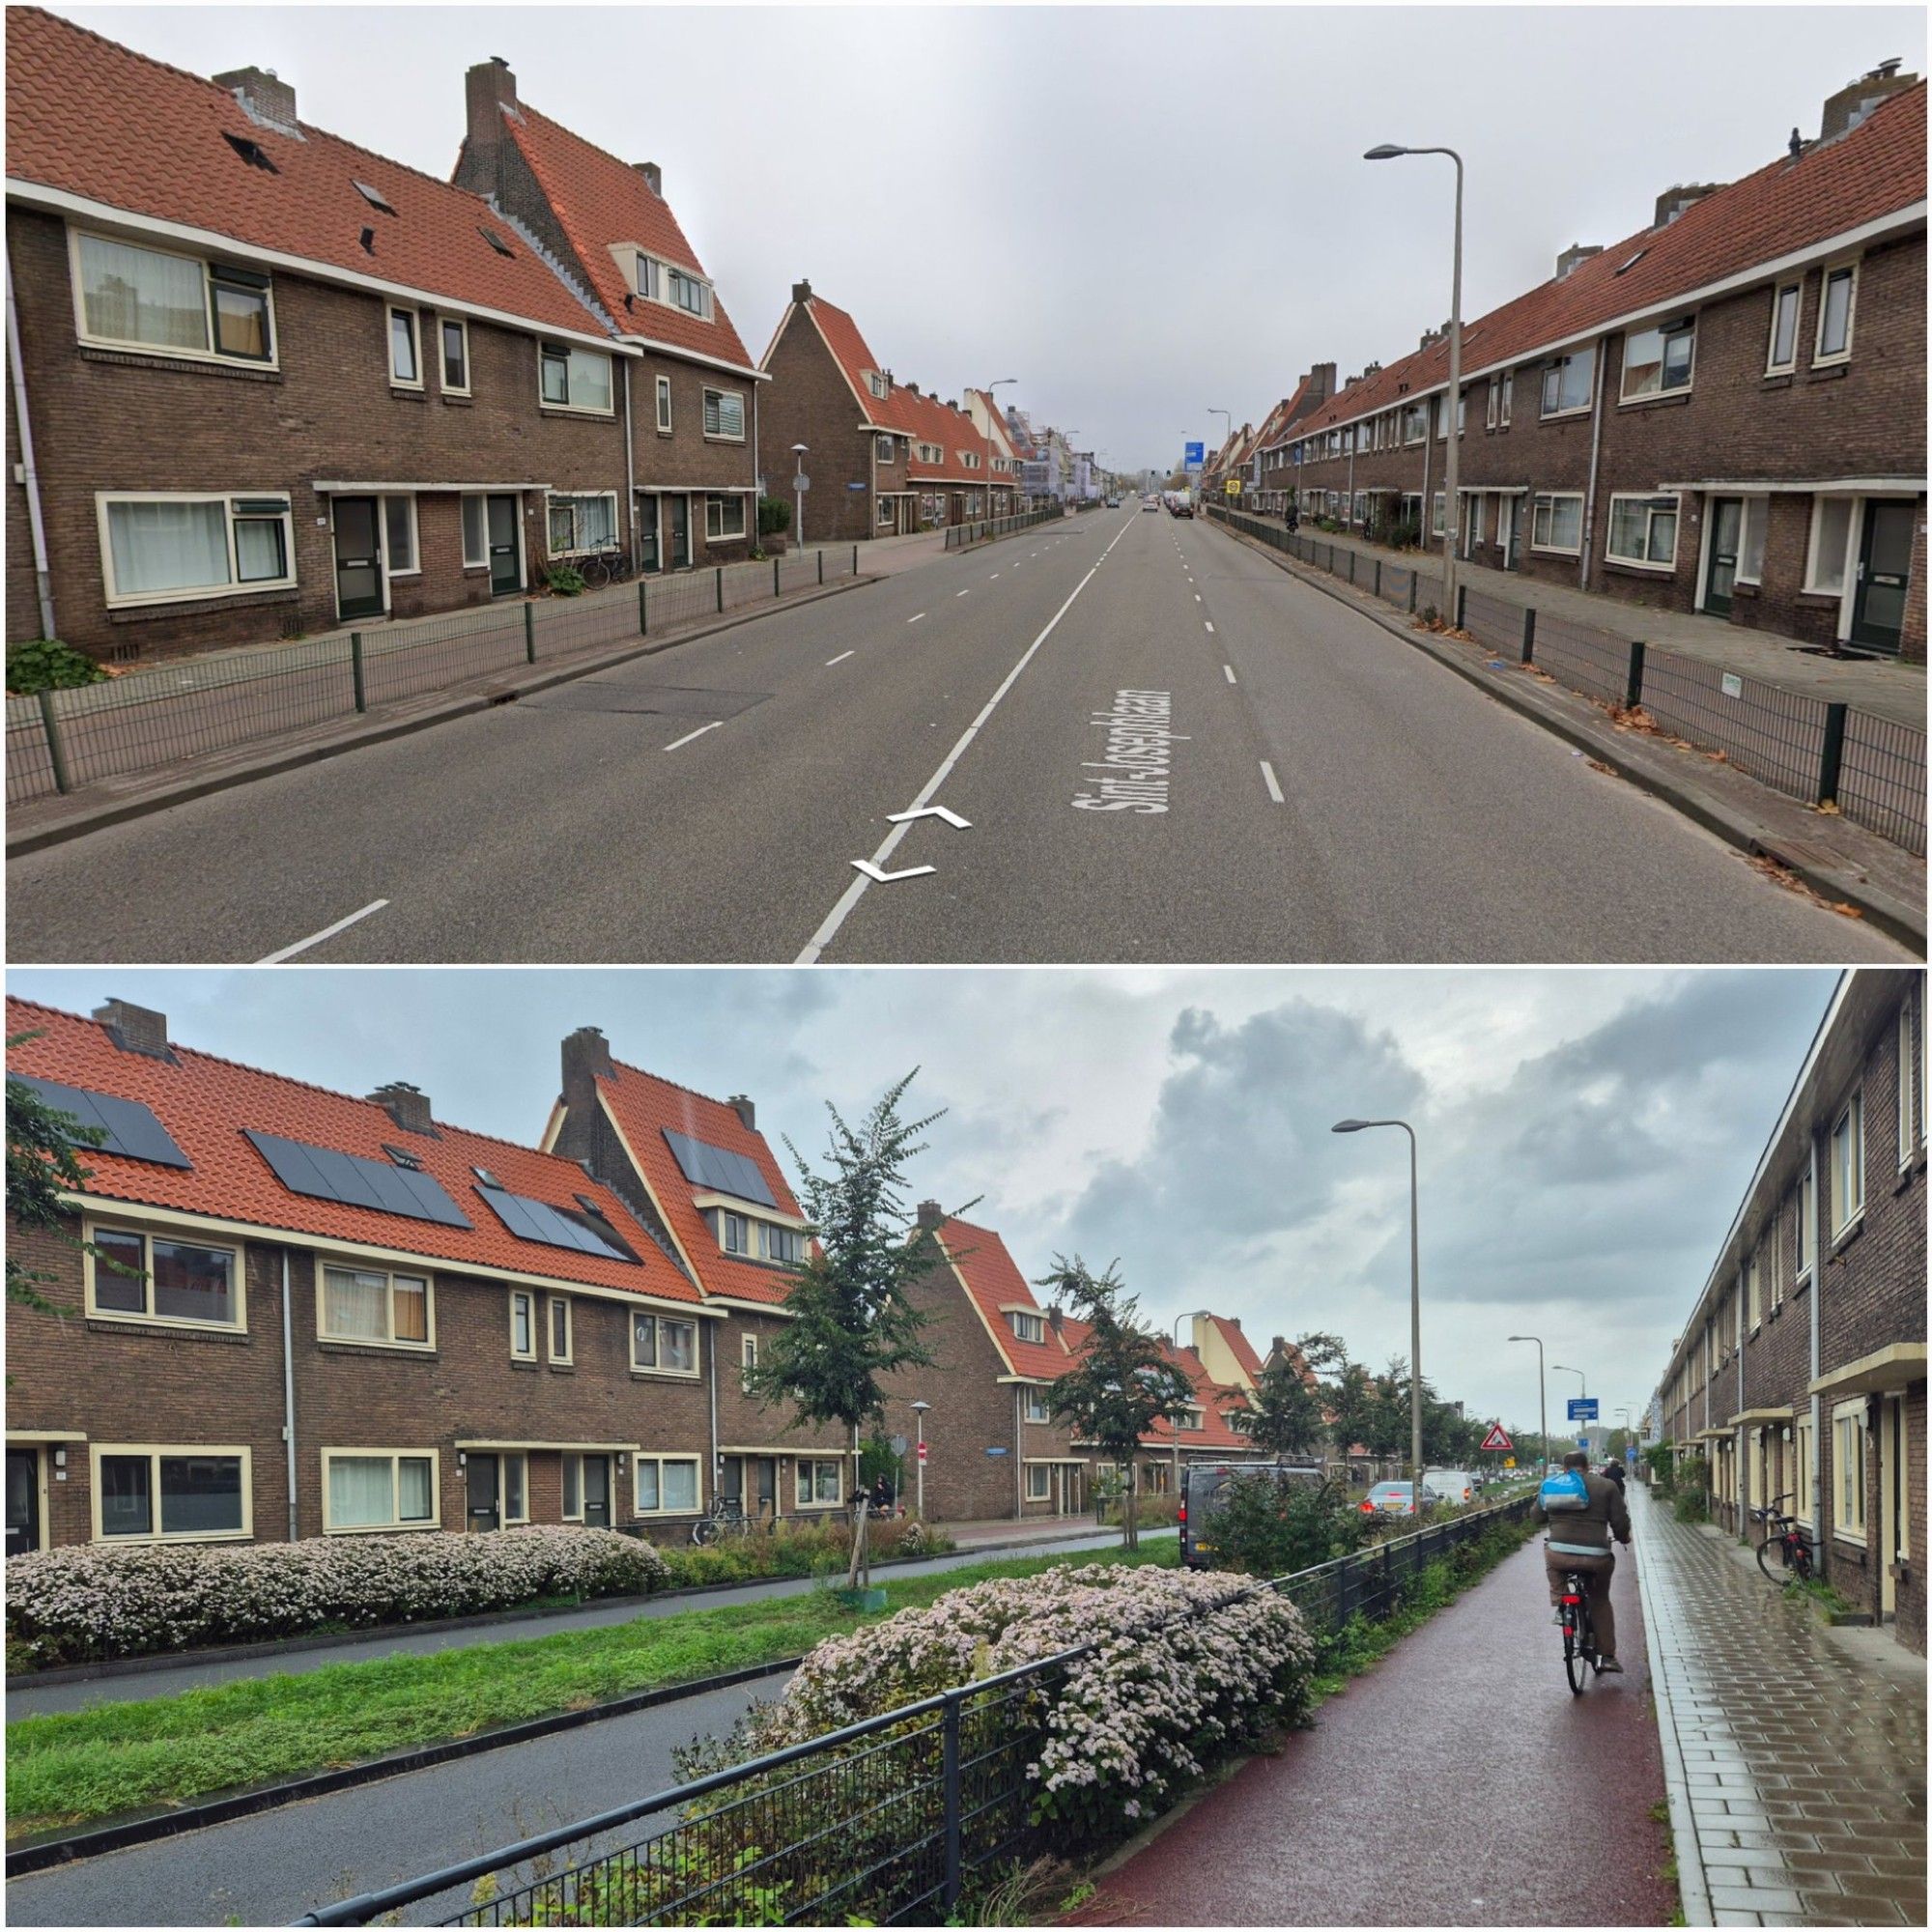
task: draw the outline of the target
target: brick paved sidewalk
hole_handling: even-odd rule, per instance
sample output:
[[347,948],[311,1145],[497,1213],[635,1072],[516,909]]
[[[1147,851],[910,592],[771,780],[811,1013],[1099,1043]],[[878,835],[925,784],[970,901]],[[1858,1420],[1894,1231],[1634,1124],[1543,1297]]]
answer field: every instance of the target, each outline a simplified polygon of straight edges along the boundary
[[1826,1629],[1803,1604],[1787,1603],[1761,1576],[1750,1551],[1711,1527],[1684,1525],[1633,1484],[1636,1538],[1643,1554],[1643,1593],[1666,1758],[1682,1756],[1672,1804],[1689,1922],[1726,1925],[1923,1925],[1926,1921],[1925,1666],[1882,1631]]

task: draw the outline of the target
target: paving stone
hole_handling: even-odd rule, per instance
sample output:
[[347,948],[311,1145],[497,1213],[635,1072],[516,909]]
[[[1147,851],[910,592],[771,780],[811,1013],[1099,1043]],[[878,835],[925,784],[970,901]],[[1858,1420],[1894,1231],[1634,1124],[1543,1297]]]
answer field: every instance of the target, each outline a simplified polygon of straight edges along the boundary
[[1713,1907],[1764,1912],[1800,1912],[1803,1904],[1796,1890],[1768,1887],[1762,1888],[1713,1883],[1709,1889]]

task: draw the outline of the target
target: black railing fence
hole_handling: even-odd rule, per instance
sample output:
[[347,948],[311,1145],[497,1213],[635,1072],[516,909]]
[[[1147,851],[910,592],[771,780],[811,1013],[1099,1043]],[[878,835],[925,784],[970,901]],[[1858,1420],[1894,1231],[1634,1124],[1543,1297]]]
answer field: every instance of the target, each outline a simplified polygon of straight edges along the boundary
[[1038,509],[950,526],[946,529],[944,548],[949,551],[964,548],[1043,524],[1063,520],[1063,511],[1057,504]]
[[418,621],[396,622],[303,641],[233,650],[163,663],[85,687],[7,698],[6,795],[9,805],[78,791],[105,781],[171,766],[199,755],[300,731],[526,665],[553,662],[636,638],[656,638],[761,602],[767,602],[858,575],[858,547],[846,545],[662,575],[573,599],[505,601]]
[[[491,1926],[945,1922],[974,1872],[1044,1850],[1052,1828],[1038,1822],[1035,1772],[1072,1667],[1099,1646],[1092,1643],[957,1688],[410,1880],[317,1910],[301,1925],[362,1925],[409,1911],[409,1922]],[[1384,1619],[1430,1562],[1501,1523],[1522,1520],[1532,1498],[1524,1495],[1252,1588],[1288,1595],[1325,1646],[1355,1618]],[[1187,1614],[1190,1620],[1218,1615],[1226,1604]]]
[[[1833,805],[1845,816],[1918,856],[1926,851],[1926,732],[1919,728],[1781,687],[1463,584],[1453,621],[1486,648],[1515,663],[1530,665],[1571,690],[1619,708],[1641,706],[1665,734],[1714,753],[1755,780],[1808,805]],[[1211,504],[1208,514],[1237,530],[1411,614],[1439,604],[1441,576],[1425,562],[1405,565]]]

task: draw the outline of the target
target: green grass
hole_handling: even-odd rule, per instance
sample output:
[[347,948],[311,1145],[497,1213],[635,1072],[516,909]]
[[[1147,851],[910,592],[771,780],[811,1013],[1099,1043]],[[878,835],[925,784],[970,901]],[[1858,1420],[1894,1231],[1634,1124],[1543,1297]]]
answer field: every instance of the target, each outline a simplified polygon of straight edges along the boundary
[[7,1725],[7,1805],[9,1837],[360,1762],[394,1749],[471,1736],[492,1727],[584,1708],[635,1691],[686,1682],[803,1653],[821,1639],[980,1580],[1032,1575],[1066,1562],[1125,1561],[1173,1566],[1179,1547],[1165,1542],[1128,1556],[1120,1550],[990,1561],[886,1583],[888,1608],[867,1614],[846,1610],[826,1591],[640,1619],[605,1628],[265,1676],[166,1696],[21,1719]]

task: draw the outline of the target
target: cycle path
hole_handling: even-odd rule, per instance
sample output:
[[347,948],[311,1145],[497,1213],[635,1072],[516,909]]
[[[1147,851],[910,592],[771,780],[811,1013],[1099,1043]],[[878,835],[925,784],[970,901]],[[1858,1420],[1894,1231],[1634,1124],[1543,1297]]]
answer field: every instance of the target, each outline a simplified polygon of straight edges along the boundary
[[1667,1922],[1677,1903],[1662,1826],[1650,1815],[1664,1794],[1663,1761],[1648,1690],[1644,1632],[1634,1566],[1621,1554],[1612,1591],[1625,1675],[1602,1678],[1573,1697],[1563,1676],[1560,1634],[1550,1624],[1539,1536],[1398,1645],[1386,1659],[1319,1708],[1313,1727],[1291,1735],[1278,1756],[1253,1758],[1107,1875],[1080,1918],[1084,1923],[1167,1925],[1654,1925]]

